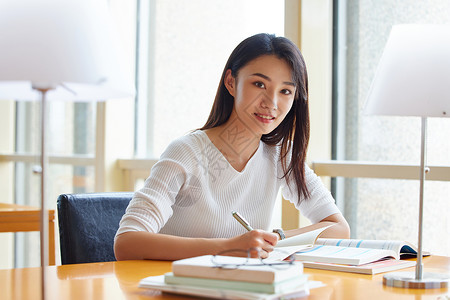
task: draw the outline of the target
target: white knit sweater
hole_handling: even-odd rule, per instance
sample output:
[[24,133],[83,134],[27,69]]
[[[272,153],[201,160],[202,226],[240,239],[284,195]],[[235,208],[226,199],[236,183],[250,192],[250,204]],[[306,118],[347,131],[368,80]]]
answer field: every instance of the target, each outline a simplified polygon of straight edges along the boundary
[[269,230],[270,223],[276,198],[280,188],[285,199],[293,202],[303,215],[315,223],[332,214],[339,212],[330,193],[310,168],[306,167],[306,183],[311,194],[310,198],[299,201],[295,187],[288,188],[284,179],[279,157],[279,147],[270,146],[262,142],[242,172],[236,171],[209,139],[204,131],[195,131],[172,142],[152,169],[149,177],[142,188],[136,192],[123,217],[116,235],[129,231],[149,231],[186,237],[227,238],[245,233],[245,229],[232,217],[232,211],[238,211],[255,228]]

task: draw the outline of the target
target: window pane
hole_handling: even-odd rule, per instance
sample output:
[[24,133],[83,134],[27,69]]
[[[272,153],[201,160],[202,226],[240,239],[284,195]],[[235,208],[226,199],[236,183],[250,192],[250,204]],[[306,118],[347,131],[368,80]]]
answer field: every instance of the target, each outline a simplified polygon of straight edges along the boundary
[[[419,182],[415,180],[360,179],[359,179],[357,183],[357,200],[352,202],[350,208],[356,216],[358,238],[405,240],[417,244],[418,230],[419,190]],[[450,182],[429,181],[425,184],[423,242],[424,250],[431,251],[435,254],[448,255],[450,247],[450,224],[447,212],[450,210],[450,203],[447,198],[450,193]]]
[[[345,69],[345,77],[337,77],[338,85],[345,88],[345,93],[339,95],[339,106],[344,117],[338,123],[344,135],[337,142],[337,158],[352,160],[361,160],[413,164],[418,165],[420,161],[420,118],[410,117],[393,117],[363,116],[362,109],[374,74],[392,26],[396,24],[409,23],[450,23],[450,2],[445,0],[415,1],[395,1],[391,0],[373,1],[348,0],[346,9],[347,19],[338,23],[345,34],[338,35],[346,40],[337,41],[346,52],[339,68]],[[345,213],[351,224],[353,236],[359,238],[394,239],[405,239],[417,244],[419,181],[359,179],[347,179],[342,185],[338,183],[337,188],[344,188]],[[427,181],[425,187],[424,248],[436,254],[450,255],[450,246],[447,238],[450,234],[450,227],[446,213],[450,208],[448,197],[450,190],[450,182],[435,182]],[[430,118],[428,122],[428,149],[427,158],[430,165],[450,165],[450,140],[447,135],[450,130],[450,118]]]
[[[50,101],[47,106],[49,111],[46,127],[48,131],[46,136],[47,154],[51,156],[67,156],[80,155],[93,156],[95,152],[95,122],[96,106],[95,102],[83,103],[56,101]],[[16,203],[36,206],[40,206],[39,189],[40,177],[33,174],[33,167],[40,164],[39,156],[40,152],[40,102],[17,102],[16,133],[16,152],[26,154],[37,155],[34,163],[17,163],[15,171],[16,183]],[[48,192],[46,196],[48,200],[47,207],[52,208],[56,206],[54,191],[58,190],[65,193],[92,191],[94,183],[93,178],[85,179],[93,176],[93,171],[89,171],[87,167],[67,165],[67,168],[58,168],[56,164],[51,164],[48,174]],[[37,180],[37,185],[30,182]],[[35,191],[29,192],[32,187]]]

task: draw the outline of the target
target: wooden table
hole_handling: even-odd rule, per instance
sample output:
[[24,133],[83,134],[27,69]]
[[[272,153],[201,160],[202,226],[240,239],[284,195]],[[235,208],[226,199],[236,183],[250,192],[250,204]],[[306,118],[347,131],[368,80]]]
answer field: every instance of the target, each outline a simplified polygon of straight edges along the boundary
[[[148,289],[138,288],[139,281],[144,277],[163,274],[171,270],[171,262],[165,261],[123,261],[117,262],[80,264],[46,267],[47,289],[47,296],[48,300],[59,299],[81,299],[85,300],[94,299],[195,299],[171,294],[163,294],[158,291]],[[312,289],[307,299],[334,300],[370,299],[384,300],[421,299],[446,300],[450,298],[450,291],[446,289],[418,290],[386,287],[382,283],[382,274],[374,275],[365,275],[309,269],[305,269],[305,273],[310,274],[310,279],[323,282],[326,286]],[[6,300],[39,299],[40,287],[40,268],[24,268],[0,270],[0,285],[1,297]],[[425,270],[450,274],[450,257],[433,256],[424,258]],[[413,272],[414,268],[405,269]]]
[[[36,207],[13,204],[0,203],[0,232],[17,232],[40,231],[40,209]],[[49,220],[49,265],[55,265],[55,214],[54,210],[48,210]]]

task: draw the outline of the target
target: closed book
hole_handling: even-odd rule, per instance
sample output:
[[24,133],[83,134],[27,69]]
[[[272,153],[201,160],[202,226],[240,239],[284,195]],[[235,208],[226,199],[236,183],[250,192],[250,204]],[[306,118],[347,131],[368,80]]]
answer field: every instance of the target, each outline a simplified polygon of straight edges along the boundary
[[159,290],[164,292],[173,293],[198,297],[205,297],[209,299],[232,299],[241,300],[245,299],[264,300],[287,299],[298,299],[309,295],[309,289],[323,285],[319,282],[308,281],[304,284],[287,292],[277,293],[267,293],[242,291],[229,289],[211,288],[189,285],[182,285],[168,284],[164,282],[164,275],[153,276],[142,279],[139,284],[139,287],[144,288]]
[[166,284],[181,285],[193,286],[210,288],[245,291],[250,292],[271,294],[276,293],[283,293],[291,291],[294,289],[299,289],[307,282],[307,275],[304,274],[293,278],[278,282],[272,283],[261,283],[241,281],[231,280],[223,280],[204,278],[192,277],[176,276],[172,273],[168,273],[164,276]]
[[[277,266],[261,265],[260,259],[250,258],[247,263],[236,268],[221,268],[213,262],[212,255],[205,255],[174,261],[172,264],[172,273],[176,276],[216,279],[263,283],[270,283],[279,282],[301,276],[303,273],[303,264],[300,262],[293,262],[292,265],[282,266]],[[226,261],[230,266],[233,262],[234,257],[230,257],[222,257],[222,261]]]
[[391,271],[415,266],[416,262],[408,260],[384,259],[370,263],[355,266],[353,265],[336,264],[328,263],[308,262],[304,262],[304,267],[307,268],[319,269],[335,271],[348,272],[355,273],[372,275]]

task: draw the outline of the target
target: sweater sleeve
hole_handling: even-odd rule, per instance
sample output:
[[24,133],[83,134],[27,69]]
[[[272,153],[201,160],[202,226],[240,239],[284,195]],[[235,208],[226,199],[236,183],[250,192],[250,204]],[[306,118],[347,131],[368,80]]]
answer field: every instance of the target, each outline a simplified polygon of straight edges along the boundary
[[151,170],[150,175],[146,180],[142,188],[136,191],[121,220],[116,236],[128,231],[146,231],[154,233],[159,232],[173,214],[172,205],[175,203],[178,193],[185,183],[189,181],[189,172],[187,171],[194,160],[194,150],[180,139],[171,143]]
[[[317,223],[323,219],[335,213],[340,213],[340,211],[336,205],[334,199],[329,191],[323,184],[320,178],[305,164],[305,178],[307,187],[310,193],[310,197],[308,198],[300,197],[300,201],[299,199],[296,187],[289,187],[283,178],[282,191],[283,197],[293,203],[300,212],[313,223]],[[291,185],[294,181],[292,179],[290,183]]]

